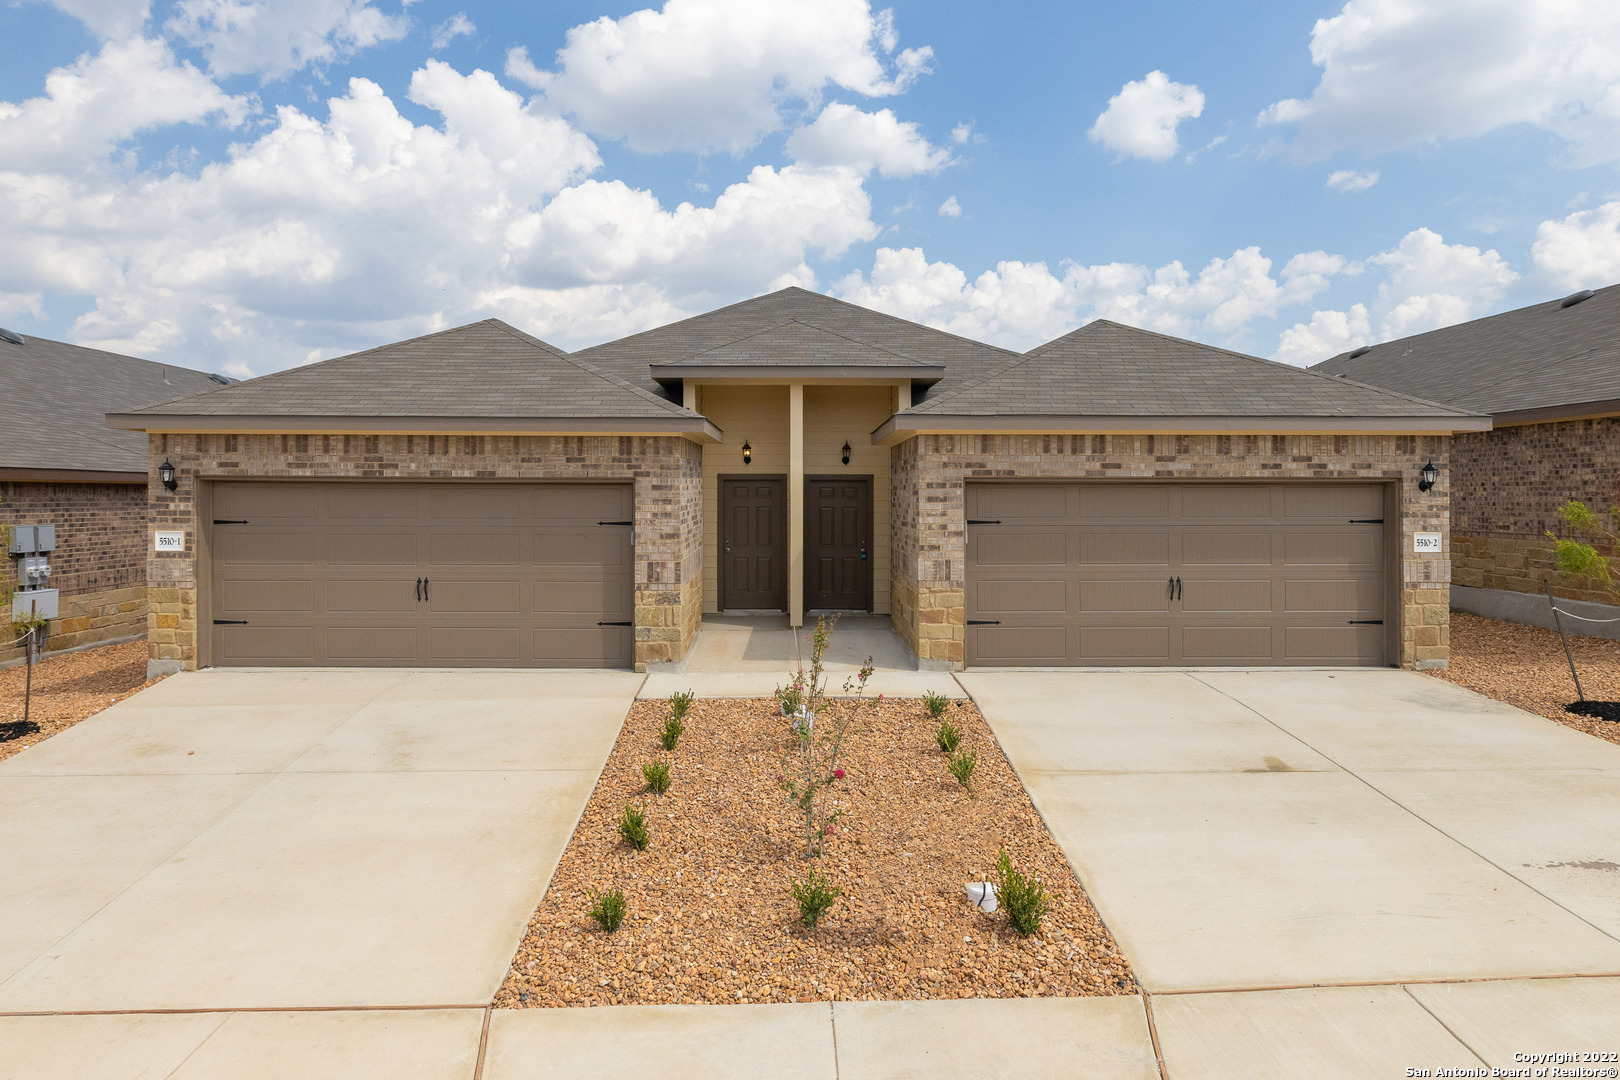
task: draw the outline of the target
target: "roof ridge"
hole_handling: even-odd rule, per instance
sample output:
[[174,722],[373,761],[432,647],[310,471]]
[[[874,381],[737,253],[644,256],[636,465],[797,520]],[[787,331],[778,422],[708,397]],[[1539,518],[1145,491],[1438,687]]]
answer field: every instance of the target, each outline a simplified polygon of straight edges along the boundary
[[979,386],[993,378],[997,377],[1030,360],[1034,359],[1049,346],[1074,335],[1096,324],[1107,320],[1095,319],[1087,323],[1023,354],[1016,354],[1015,359],[1006,365],[976,378],[966,381],[931,401],[900,411],[904,413],[926,409],[930,410],[936,405],[950,401],[953,397]]
[[780,322],[743,335],[735,339],[721,343],[691,354],[683,359],[664,362],[656,366],[671,366],[688,364],[705,355],[740,344],[752,338],[780,330],[790,325],[797,325],[821,334],[837,338],[857,347],[883,353],[899,361],[925,368],[931,366],[910,356],[882,346],[863,341],[797,317],[793,317]]
[[490,319],[498,328],[527,343],[541,345],[551,350],[556,357],[593,375],[615,386],[632,392],[642,398],[678,415],[697,415],[684,407],[636,386],[621,378],[599,368],[517,328],[496,319]]
[[[173,362],[146,358],[85,345],[46,338],[40,335],[26,335],[28,341],[60,346],[83,351],[97,353],[103,356],[132,361],[153,366],[191,372],[205,377],[215,373]],[[13,347],[26,349],[26,345]]]

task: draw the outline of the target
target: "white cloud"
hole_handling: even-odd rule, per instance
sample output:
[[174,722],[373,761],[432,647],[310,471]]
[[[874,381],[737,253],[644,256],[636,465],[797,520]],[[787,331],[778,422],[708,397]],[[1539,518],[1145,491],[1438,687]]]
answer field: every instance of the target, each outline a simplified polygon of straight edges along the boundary
[[379,43],[402,39],[411,24],[407,15],[389,16],[366,0],[177,0],[174,16],[165,23],[165,30],[203,51],[215,76],[253,73],[272,80],[306,66],[339,60]]
[[797,103],[819,104],[819,95],[830,85],[872,97],[899,94],[930,68],[931,48],[908,49],[886,60],[898,44],[891,12],[873,14],[867,0],[669,0],[661,11],[641,10],[616,20],[606,17],[571,29],[554,71],[539,70],[522,47],[509,52],[506,73],[540,91],[551,107],[575,118],[585,130],[608,138],[624,138],[636,151],[742,151],[785,124],[782,110]]
[[890,109],[869,114],[844,103],[834,102],[827,105],[813,123],[794,132],[786,142],[786,152],[797,161],[817,165],[844,165],[866,174],[875,168],[887,179],[937,172],[951,162],[949,152],[933,146],[919,133],[917,124],[899,121]]
[[1371,332],[1368,309],[1358,302],[1347,312],[1324,310],[1314,312],[1308,324],[1297,324],[1282,333],[1277,350],[1271,358],[1297,366],[1310,366],[1336,354],[1368,344]]
[[90,30],[104,40],[130,37],[140,31],[150,14],[150,0],[51,0],[53,6],[84,23]]
[[1474,137],[1508,124],[1528,122],[1566,139],[1570,163],[1583,165],[1620,158],[1620,7],[1607,0],[1349,0],[1337,16],[1316,21],[1309,44],[1313,61],[1324,70],[1310,98],[1281,100],[1260,113],[1260,123],[1297,125],[1293,151],[1304,160],[1318,160],[1344,148],[1378,152],[1444,139]]
[[1352,193],[1366,190],[1377,183],[1380,174],[1376,171],[1362,172],[1351,170],[1338,170],[1328,176],[1326,186],[1343,193]]
[[1559,221],[1543,221],[1537,228],[1537,238],[1532,247],[1532,258],[1535,266],[1560,286],[1572,290],[1620,283],[1620,202],[1610,202],[1589,210],[1573,213]]
[[973,127],[971,123],[963,122],[954,127],[951,134],[954,141],[959,145],[968,143],[974,137]]
[[937,215],[942,216],[955,218],[961,216],[962,210],[954,194],[946,199],[937,210]]
[[[1461,244],[1447,245],[1439,234],[1423,227],[1407,234],[1397,246],[1356,263],[1341,263],[1342,273],[1383,272],[1371,310],[1358,302],[1347,311],[1321,310],[1314,312],[1309,323],[1298,323],[1283,332],[1275,358],[1303,366],[1313,364],[1346,349],[1452,325],[1485,314],[1519,275],[1497,252]],[[1374,316],[1379,321],[1376,335],[1371,328]]]
[[1197,86],[1172,82],[1162,71],[1154,70],[1141,80],[1126,83],[1119,93],[1110,99],[1107,109],[1100,115],[1088,133],[1090,139],[1122,155],[1164,161],[1178,153],[1177,125],[1183,120],[1200,116],[1206,99]]
[[476,25],[462,12],[458,12],[453,17],[434,27],[431,42],[432,50],[436,52],[445,49],[456,36],[470,36],[476,33]]

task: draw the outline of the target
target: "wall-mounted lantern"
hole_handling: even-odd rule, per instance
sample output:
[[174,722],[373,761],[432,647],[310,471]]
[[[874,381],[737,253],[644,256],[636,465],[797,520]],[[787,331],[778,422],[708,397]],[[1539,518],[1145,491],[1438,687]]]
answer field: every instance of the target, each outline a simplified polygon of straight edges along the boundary
[[752,453],[752,448],[746,440],[742,448],[742,457],[745,465],[751,463]]
[[1430,460],[1421,468],[1418,488],[1420,492],[1429,492],[1435,485],[1439,476],[1439,469]]
[[851,447],[847,440],[842,447],[842,463],[847,466],[850,462],[851,452]]
[[160,481],[166,489],[173,491],[177,489],[176,472],[174,466],[166,459],[158,470]]

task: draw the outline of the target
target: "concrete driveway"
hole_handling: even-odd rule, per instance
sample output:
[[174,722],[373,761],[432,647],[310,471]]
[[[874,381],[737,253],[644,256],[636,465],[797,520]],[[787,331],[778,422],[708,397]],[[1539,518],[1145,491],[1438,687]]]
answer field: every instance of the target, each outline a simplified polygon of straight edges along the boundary
[[303,671],[179,674],[0,765],[0,1012],[480,1005],[489,1002],[592,789],[642,677],[623,673]]

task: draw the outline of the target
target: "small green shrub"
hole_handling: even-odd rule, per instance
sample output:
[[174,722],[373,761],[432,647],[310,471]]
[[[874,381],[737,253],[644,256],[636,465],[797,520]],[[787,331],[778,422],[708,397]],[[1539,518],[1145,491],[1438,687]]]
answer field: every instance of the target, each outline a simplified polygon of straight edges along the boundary
[[667,792],[671,784],[670,772],[668,763],[662,760],[656,760],[643,764],[642,772],[647,789],[661,796]]
[[647,824],[645,805],[627,804],[618,821],[618,831],[621,838],[629,845],[637,850],[645,850],[650,840],[650,834]]
[[942,720],[935,735],[936,742],[942,751],[946,753],[954,753],[962,738],[962,733],[949,718]]
[[678,719],[683,718],[695,701],[695,693],[690,690],[674,694],[669,699],[672,715]]
[[685,726],[680,716],[672,713],[665,721],[659,735],[659,743],[665,751],[674,751],[679,739],[684,732]]
[[615,887],[603,893],[592,887],[589,891],[591,903],[586,912],[606,933],[613,933],[621,926],[627,909],[627,903],[623,891]]
[[969,789],[971,794],[971,780],[977,764],[977,753],[971,750],[963,749],[953,754],[947,765],[947,769],[963,788]]
[[811,869],[802,880],[791,880],[792,894],[797,905],[801,924],[813,930],[822,916],[829,910],[840,894],[840,890],[834,886],[818,871]]
[[930,717],[937,720],[943,717],[951,701],[943,695],[930,691],[925,691],[922,699]]
[[1006,911],[1009,922],[1018,933],[1026,935],[1038,932],[1043,919],[1050,910],[1050,900],[1041,883],[1014,868],[1006,851],[1001,850],[997,864],[997,896],[999,904]]

